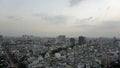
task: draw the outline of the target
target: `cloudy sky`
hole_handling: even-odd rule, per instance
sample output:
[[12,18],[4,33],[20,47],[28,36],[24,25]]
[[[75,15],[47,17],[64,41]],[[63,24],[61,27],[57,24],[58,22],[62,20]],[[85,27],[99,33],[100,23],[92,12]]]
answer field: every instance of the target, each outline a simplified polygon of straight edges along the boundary
[[64,34],[68,36],[77,36],[75,37],[82,35],[89,37],[98,37],[100,36],[111,37],[115,36],[120,37],[120,0],[0,0],[0,34],[12,36],[19,36],[25,34],[40,36],[56,36],[60,34]]

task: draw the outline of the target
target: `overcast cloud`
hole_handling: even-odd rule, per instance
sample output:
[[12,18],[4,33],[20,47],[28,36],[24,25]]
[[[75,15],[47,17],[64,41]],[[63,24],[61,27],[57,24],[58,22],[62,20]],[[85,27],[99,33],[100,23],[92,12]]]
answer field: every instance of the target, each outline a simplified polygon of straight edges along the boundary
[[120,10],[120,0],[33,0],[0,0],[0,34],[7,35],[19,36],[23,34],[30,34],[40,36],[56,36],[60,34],[64,34],[68,36],[77,36],[82,35],[90,37],[103,36],[111,37],[114,36],[120,37],[119,35],[120,33]]
[[49,22],[49,23],[54,25],[55,24],[66,24],[69,17],[61,15],[54,16],[50,15],[40,14],[33,14],[33,16],[35,16],[45,21]]
[[84,0],[69,0],[70,4],[70,6],[74,6],[79,4],[79,3],[83,1]]

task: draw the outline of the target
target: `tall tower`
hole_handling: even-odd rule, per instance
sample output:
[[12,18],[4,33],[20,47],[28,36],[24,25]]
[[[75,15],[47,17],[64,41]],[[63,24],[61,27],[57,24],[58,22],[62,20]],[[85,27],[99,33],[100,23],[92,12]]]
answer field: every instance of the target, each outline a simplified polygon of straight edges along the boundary
[[59,35],[57,38],[58,43],[66,43],[66,39],[65,35]]
[[0,45],[2,43],[3,39],[3,35],[0,35]]
[[74,38],[70,38],[70,45],[75,45],[75,39]]
[[86,42],[86,41],[85,37],[81,36],[79,36],[78,44],[81,45],[85,44]]

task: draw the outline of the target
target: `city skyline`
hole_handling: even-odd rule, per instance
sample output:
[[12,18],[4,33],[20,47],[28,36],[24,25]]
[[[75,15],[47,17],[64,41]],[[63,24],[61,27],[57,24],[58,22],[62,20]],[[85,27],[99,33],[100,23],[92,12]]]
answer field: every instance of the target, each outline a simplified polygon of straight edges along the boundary
[[61,34],[64,35],[70,36],[74,36],[76,37],[81,35],[89,37],[114,37],[112,36],[120,37],[119,35],[120,33],[120,19],[119,21],[120,15],[120,4],[119,6],[120,1],[118,0],[76,0],[35,0],[36,1],[30,0],[0,0],[0,34],[10,36],[20,36],[24,34],[39,36],[57,36]]

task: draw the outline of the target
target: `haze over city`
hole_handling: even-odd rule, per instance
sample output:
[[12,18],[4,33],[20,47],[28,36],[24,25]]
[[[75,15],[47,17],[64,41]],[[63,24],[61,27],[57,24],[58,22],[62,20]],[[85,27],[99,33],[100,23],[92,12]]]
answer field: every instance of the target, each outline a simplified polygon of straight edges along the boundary
[[120,33],[120,10],[120,0],[0,0],[0,34],[10,36],[19,36],[25,34],[40,36],[56,36],[60,34],[63,34],[69,36],[76,36],[83,35],[89,37],[101,37],[99,36],[108,37],[114,37],[112,36],[120,37],[119,35]]

